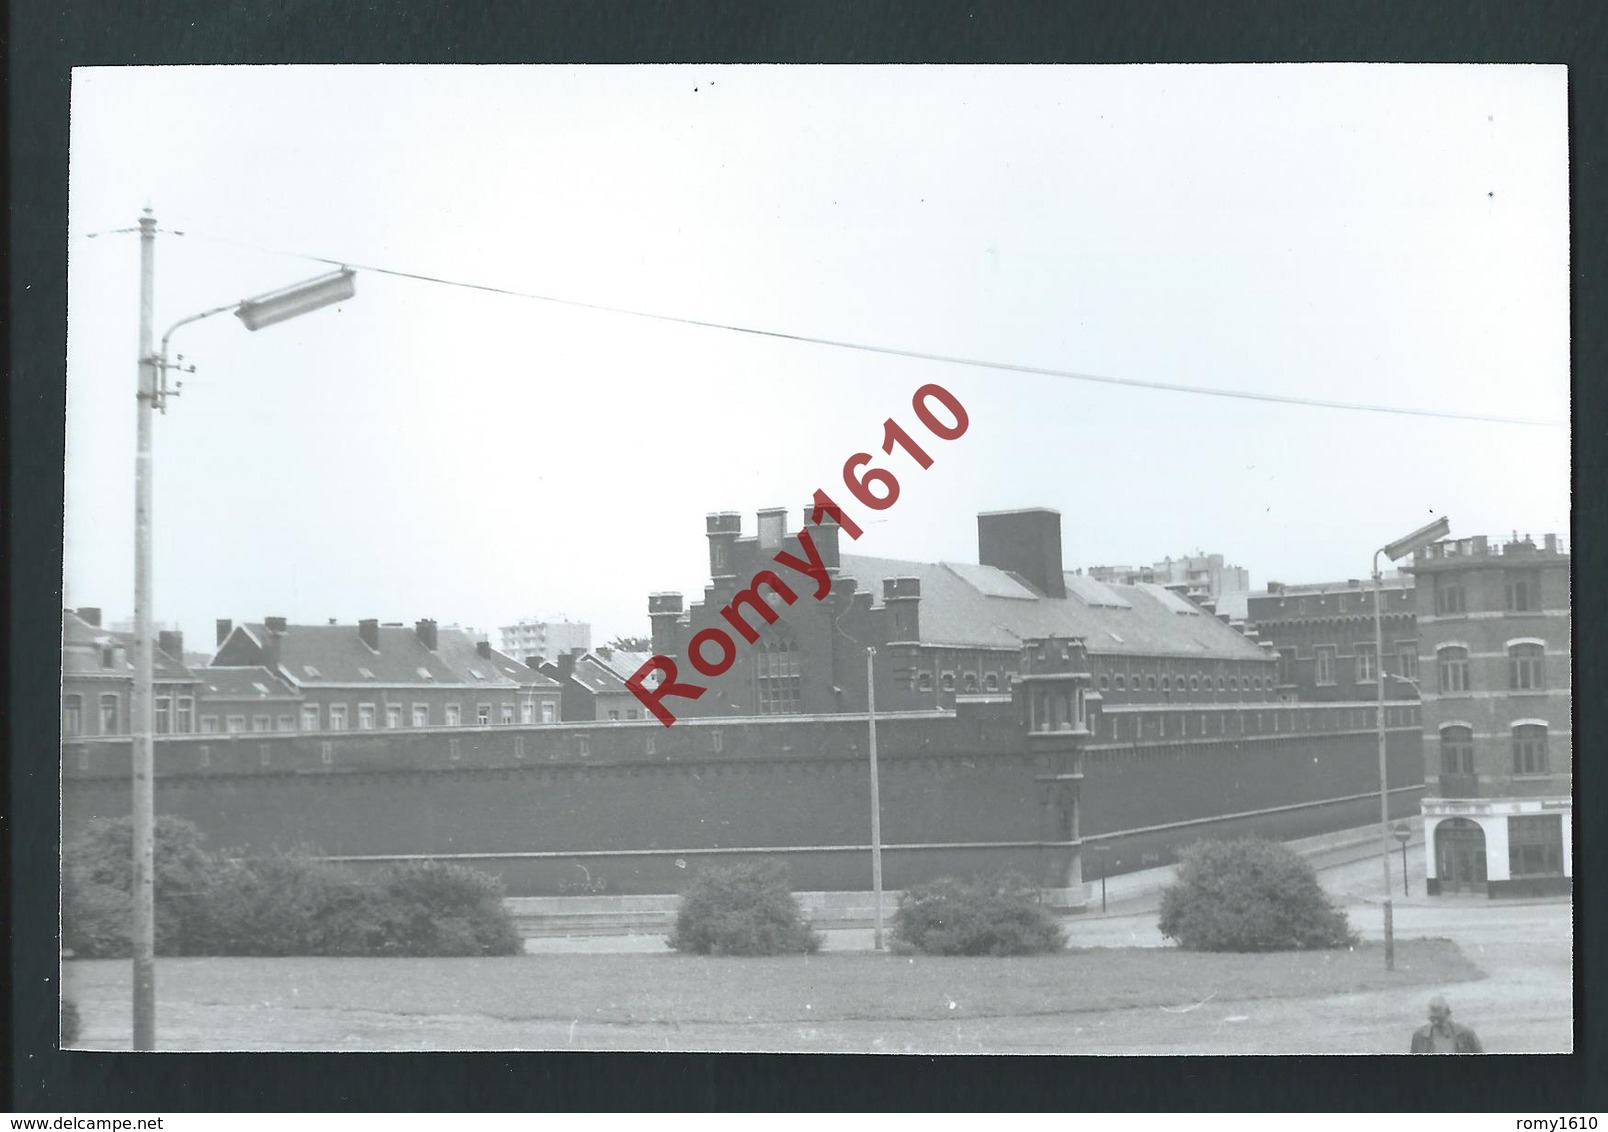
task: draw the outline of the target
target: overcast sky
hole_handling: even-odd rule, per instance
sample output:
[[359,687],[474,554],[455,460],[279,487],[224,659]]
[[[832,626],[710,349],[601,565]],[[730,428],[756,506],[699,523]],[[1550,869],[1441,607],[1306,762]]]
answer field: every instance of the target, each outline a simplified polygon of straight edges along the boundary
[[[156,334],[181,317],[329,270],[297,253],[607,306],[926,353],[1140,380],[1443,411],[1568,421],[1567,73],[1560,67],[390,67],[82,69],[74,77],[72,128],[66,602],[131,616],[139,240],[126,232],[148,202],[158,216]],[[876,450],[892,415],[933,455],[932,469],[885,456],[903,491],[889,510],[852,509],[866,529],[856,553],[973,563],[977,511],[1040,505],[1062,511],[1066,567],[1145,563],[1204,549],[1250,569],[1254,585],[1363,577],[1380,544],[1445,513],[1457,535],[1568,531],[1568,429],[1347,411],[1120,387],[746,335],[359,271],[355,300],[251,335],[226,315],[178,331],[173,348],[199,367],[155,429],[155,615],[209,646],[213,618],[440,620],[491,628],[532,612],[592,621],[595,639],[646,632],[649,591],[700,593],[707,576],[704,514],[784,505],[797,510],[820,487],[848,506],[840,469],[851,453]],[[913,420],[911,393],[938,381],[965,403],[971,428],[955,441],[933,439]]]

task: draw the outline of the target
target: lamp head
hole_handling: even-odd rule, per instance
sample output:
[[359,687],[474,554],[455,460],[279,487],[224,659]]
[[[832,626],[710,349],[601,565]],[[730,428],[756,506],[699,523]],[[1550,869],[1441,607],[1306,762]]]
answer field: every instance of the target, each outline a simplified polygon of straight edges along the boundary
[[337,271],[241,302],[234,312],[248,330],[255,331],[321,308],[351,299],[355,294],[355,272],[347,267]]
[[1413,551],[1445,537],[1449,532],[1449,517],[1444,516],[1383,547],[1382,552],[1388,559],[1395,560],[1402,558]]

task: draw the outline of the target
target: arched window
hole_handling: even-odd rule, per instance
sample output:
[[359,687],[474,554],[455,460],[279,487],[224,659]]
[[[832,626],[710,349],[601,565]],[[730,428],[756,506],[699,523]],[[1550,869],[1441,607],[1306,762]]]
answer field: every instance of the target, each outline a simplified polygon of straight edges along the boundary
[[991,692],[997,691],[999,683],[997,674],[990,672],[985,675],[984,682],[986,691]]
[[1161,679],[1161,690],[1165,693],[1170,690],[1169,678],[1164,675]]
[[1544,646],[1537,643],[1524,642],[1511,645],[1508,650],[1511,690],[1539,690],[1545,688]]
[[1471,728],[1459,725],[1445,725],[1440,730],[1441,762],[1441,773],[1445,775],[1470,775],[1474,773],[1473,752],[1473,737]]
[[1124,675],[1119,673],[1115,677],[1115,690],[1120,692],[1125,690],[1125,679]]
[[964,690],[968,693],[974,693],[978,691],[978,681],[977,674],[973,672],[968,672],[964,674]]
[[1518,775],[1538,775],[1548,773],[1549,766],[1547,736],[1548,730],[1546,724],[1515,724],[1512,730],[1514,773]]
[[1192,675],[1190,678],[1190,688],[1193,692],[1199,689],[1199,679],[1198,675]]
[[1221,693],[1225,690],[1225,679],[1221,676],[1217,676],[1217,691]]
[[942,690],[946,692],[953,692],[955,688],[955,674],[952,672],[943,672],[941,680]]
[[1437,651],[1437,658],[1439,674],[1439,690],[1443,693],[1462,693],[1470,690],[1468,655],[1468,648],[1461,646],[1444,646]]
[[1232,676],[1228,677],[1229,691],[1234,692],[1238,692],[1238,681],[1237,677]]
[[1147,689],[1151,691],[1155,691],[1157,685],[1156,678],[1153,674],[1147,677]]
[[1106,675],[1101,675],[1099,682],[1100,691],[1108,690],[1109,684],[1109,677]]

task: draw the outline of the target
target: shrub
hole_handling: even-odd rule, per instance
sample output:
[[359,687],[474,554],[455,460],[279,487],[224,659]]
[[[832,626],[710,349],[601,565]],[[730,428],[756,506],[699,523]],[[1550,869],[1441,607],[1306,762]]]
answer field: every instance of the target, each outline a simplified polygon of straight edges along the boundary
[[418,956],[467,956],[519,954],[524,943],[503,903],[503,887],[499,878],[465,867],[428,861],[394,866],[384,873],[379,884],[378,907],[383,954]]
[[[63,946],[82,957],[127,957],[131,952],[132,908],[132,818],[93,819],[81,835],[65,847],[63,857]],[[203,835],[192,823],[164,815],[155,822],[153,887],[155,951],[162,955],[193,954],[197,916],[205,897],[213,861],[202,847]]]
[[79,1011],[74,1001],[63,996],[60,1007],[59,1038],[60,1049],[70,1047],[77,1039],[81,1031],[81,1020]]
[[376,954],[385,940],[379,898],[346,868],[318,860],[307,850],[299,849],[260,858],[218,861],[196,932],[198,946],[204,954],[242,956],[280,956],[303,955],[343,956]]
[[1346,947],[1357,942],[1343,911],[1334,906],[1323,891],[1309,861],[1277,842],[1253,838],[1229,841],[1200,841],[1180,854],[1177,882],[1163,893],[1159,926],[1162,934],[1187,949],[1205,951],[1264,951]]
[[791,891],[784,866],[774,863],[708,869],[694,879],[680,900],[674,932],[666,942],[675,950],[699,954],[754,956],[793,953],[812,953],[818,950],[823,938],[811,929]]
[[1062,949],[1066,936],[1054,916],[1039,902],[1037,891],[1024,877],[1013,873],[986,880],[967,881],[947,876],[904,892],[894,919],[893,937],[896,947],[936,955],[998,956],[1047,953]]
[[[523,942],[502,903],[500,880],[467,868],[427,862],[391,867],[370,882],[303,849],[240,860],[204,851],[200,832],[192,824],[165,816],[157,820],[154,886],[157,954],[252,956],[495,955],[519,953]],[[125,957],[131,953],[131,819],[97,819],[63,853],[63,945],[81,958]]]

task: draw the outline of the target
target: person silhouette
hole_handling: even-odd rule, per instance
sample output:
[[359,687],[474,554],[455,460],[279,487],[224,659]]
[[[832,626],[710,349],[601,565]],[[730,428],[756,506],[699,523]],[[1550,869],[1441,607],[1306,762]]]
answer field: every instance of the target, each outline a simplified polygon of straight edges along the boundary
[[1472,1028],[1451,1021],[1451,1009],[1443,996],[1435,995],[1428,1004],[1429,1024],[1418,1029],[1412,1036],[1411,1053],[1482,1053],[1483,1049],[1476,1033]]

